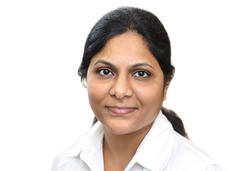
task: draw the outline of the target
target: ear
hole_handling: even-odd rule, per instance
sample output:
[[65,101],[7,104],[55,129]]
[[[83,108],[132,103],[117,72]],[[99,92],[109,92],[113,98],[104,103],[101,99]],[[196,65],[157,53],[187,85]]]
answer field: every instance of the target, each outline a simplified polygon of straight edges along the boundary
[[170,82],[168,81],[166,81],[164,89],[163,93],[164,91],[163,97],[163,101],[165,101],[167,97],[167,92],[169,85]]

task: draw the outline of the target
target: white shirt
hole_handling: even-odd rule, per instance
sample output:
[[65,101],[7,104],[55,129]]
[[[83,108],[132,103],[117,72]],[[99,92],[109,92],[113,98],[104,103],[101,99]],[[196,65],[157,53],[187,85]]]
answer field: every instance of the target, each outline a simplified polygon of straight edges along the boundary
[[[128,164],[124,171],[225,171],[201,150],[197,147],[189,140],[185,138],[176,132],[174,130],[171,124],[164,115],[160,112],[152,126],[150,130],[144,138],[131,161]],[[104,134],[103,125],[98,121],[91,129],[86,135],[86,136],[73,145],[62,153],[57,156],[53,164],[52,171],[104,171],[103,155],[103,151],[102,147],[103,139]]]

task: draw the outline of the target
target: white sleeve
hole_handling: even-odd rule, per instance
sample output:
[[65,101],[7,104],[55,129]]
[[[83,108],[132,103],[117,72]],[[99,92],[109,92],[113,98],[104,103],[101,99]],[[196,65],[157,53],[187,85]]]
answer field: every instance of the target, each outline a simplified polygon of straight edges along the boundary
[[52,164],[51,171],[59,171],[59,170],[60,156],[58,156],[60,155],[56,156]]
[[221,167],[221,166],[216,164],[213,164],[208,166],[205,168],[201,170],[204,171],[228,171],[224,169],[226,168]]

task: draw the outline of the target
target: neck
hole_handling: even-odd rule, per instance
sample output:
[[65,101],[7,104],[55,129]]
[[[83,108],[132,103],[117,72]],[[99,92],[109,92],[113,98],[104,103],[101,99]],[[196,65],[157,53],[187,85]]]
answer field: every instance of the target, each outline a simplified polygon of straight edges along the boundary
[[141,129],[133,133],[122,135],[117,135],[113,134],[105,128],[103,148],[104,156],[104,160],[108,160],[120,166],[123,166],[124,169],[134,155],[138,147],[142,141],[145,136],[148,132],[152,125],[152,123],[144,128]]

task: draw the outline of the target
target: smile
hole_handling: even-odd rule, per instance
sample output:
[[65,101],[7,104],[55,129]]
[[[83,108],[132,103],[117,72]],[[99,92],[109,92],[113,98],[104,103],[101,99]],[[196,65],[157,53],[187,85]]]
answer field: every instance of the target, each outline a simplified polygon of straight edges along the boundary
[[110,106],[105,106],[107,109],[116,115],[123,116],[121,115],[126,115],[133,112],[137,110],[137,108],[135,107],[124,107]]

